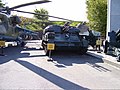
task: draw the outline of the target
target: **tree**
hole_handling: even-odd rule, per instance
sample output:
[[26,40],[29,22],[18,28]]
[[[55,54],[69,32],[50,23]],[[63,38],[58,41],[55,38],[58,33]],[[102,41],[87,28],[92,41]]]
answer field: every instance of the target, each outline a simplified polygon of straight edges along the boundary
[[47,26],[51,24],[48,19],[48,11],[42,8],[38,9],[40,10],[37,9],[33,11],[36,13],[38,13],[33,16],[37,19],[38,19],[38,22],[36,22],[41,28],[42,29],[43,29]]
[[[34,10],[35,13],[39,13],[37,14],[35,14],[34,17],[38,19],[43,21],[47,20],[48,22],[48,18],[47,14],[48,16],[48,11],[42,8],[39,10],[38,9]],[[39,14],[40,14],[40,15],[39,16]]]
[[37,10],[39,9],[34,10],[35,13],[38,13],[33,16],[36,18],[32,19],[32,18],[21,17],[22,21],[21,26],[24,27],[24,26],[28,29],[38,31],[42,30],[48,25],[49,21],[48,20],[48,16],[44,16],[47,15],[48,15],[48,11],[42,8],[43,9]]
[[107,19],[107,0],[87,0],[86,5],[87,3],[87,11],[88,9],[87,14],[88,12],[88,17],[87,17],[89,21],[89,25],[91,29],[101,32],[101,33],[104,37],[106,35],[106,31]]
[[3,4],[1,0],[0,1],[0,7],[2,7],[6,4]]
[[39,24],[40,23],[35,23],[40,21],[37,19],[29,18],[21,16],[18,17],[20,17],[22,21],[20,25],[21,27],[35,31],[37,31],[42,30],[42,29]]
[[48,19],[48,18],[47,14],[48,16],[48,11],[42,8],[43,9],[37,10],[39,9],[34,10],[35,13],[38,13],[33,16],[36,18],[31,18],[21,17],[23,16],[19,17],[22,19],[22,22],[20,26],[24,27],[31,30],[38,31],[42,30],[47,26],[51,24]]

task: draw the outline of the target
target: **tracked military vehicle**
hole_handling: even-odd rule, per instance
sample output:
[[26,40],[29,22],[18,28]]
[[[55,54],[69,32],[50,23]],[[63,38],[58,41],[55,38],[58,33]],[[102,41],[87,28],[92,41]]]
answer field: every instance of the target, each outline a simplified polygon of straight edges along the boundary
[[66,24],[62,26],[58,25],[50,25],[46,27],[43,31],[42,42],[42,46],[44,50],[46,55],[48,55],[50,50],[48,48],[48,44],[52,44],[54,47],[53,51],[51,52],[58,51],[76,51],[80,53],[81,54],[85,54],[87,52],[89,43],[87,39],[86,41],[85,35],[80,34],[80,29],[77,27],[72,26],[68,25],[71,23],[67,22]]
[[117,58],[117,59],[120,63],[120,30],[119,28],[116,32],[114,31],[108,32],[108,35],[110,39],[108,43],[109,44],[105,46],[108,46],[106,54],[107,53],[108,54],[112,54],[118,57]]

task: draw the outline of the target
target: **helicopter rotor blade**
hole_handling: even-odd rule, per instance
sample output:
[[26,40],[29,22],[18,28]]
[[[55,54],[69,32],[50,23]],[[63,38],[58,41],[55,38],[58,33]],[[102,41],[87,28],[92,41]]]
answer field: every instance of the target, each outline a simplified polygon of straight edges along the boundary
[[18,8],[30,5],[39,4],[50,2],[52,1],[47,0],[43,0],[41,1],[32,2],[28,3],[19,5],[9,8],[9,10],[13,10]]
[[70,21],[74,21],[72,20],[63,18],[54,16],[42,14],[31,12],[24,11],[18,10],[11,10],[14,11],[25,13],[38,15],[45,16],[46,16],[59,19]]

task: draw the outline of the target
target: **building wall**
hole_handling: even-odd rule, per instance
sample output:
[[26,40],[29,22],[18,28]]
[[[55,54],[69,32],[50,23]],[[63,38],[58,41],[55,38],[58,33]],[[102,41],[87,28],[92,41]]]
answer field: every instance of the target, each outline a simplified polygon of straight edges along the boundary
[[[120,27],[120,0],[108,0],[108,11],[107,24],[107,32],[108,32],[113,31],[111,30],[117,31]],[[108,33],[107,33],[107,37],[108,37]]]

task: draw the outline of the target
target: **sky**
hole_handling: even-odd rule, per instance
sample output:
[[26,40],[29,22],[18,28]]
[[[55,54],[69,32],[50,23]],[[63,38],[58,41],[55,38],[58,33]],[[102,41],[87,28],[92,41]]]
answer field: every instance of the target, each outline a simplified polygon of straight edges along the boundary
[[[32,12],[36,9],[44,8],[45,9],[49,12],[49,15],[54,16],[60,17],[76,21],[89,21],[87,20],[86,7],[86,3],[85,5],[86,0],[49,0],[52,2],[42,4],[38,4],[24,7],[20,8],[17,9],[20,10]],[[2,2],[6,4],[6,6],[12,7],[18,5],[25,3],[36,1],[37,0],[2,0]],[[33,17],[33,15],[20,13],[14,12],[12,12],[12,14],[16,14],[22,16],[29,17]],[[48,18],[51,20],[58,20],[58,21],[61,19]]]

